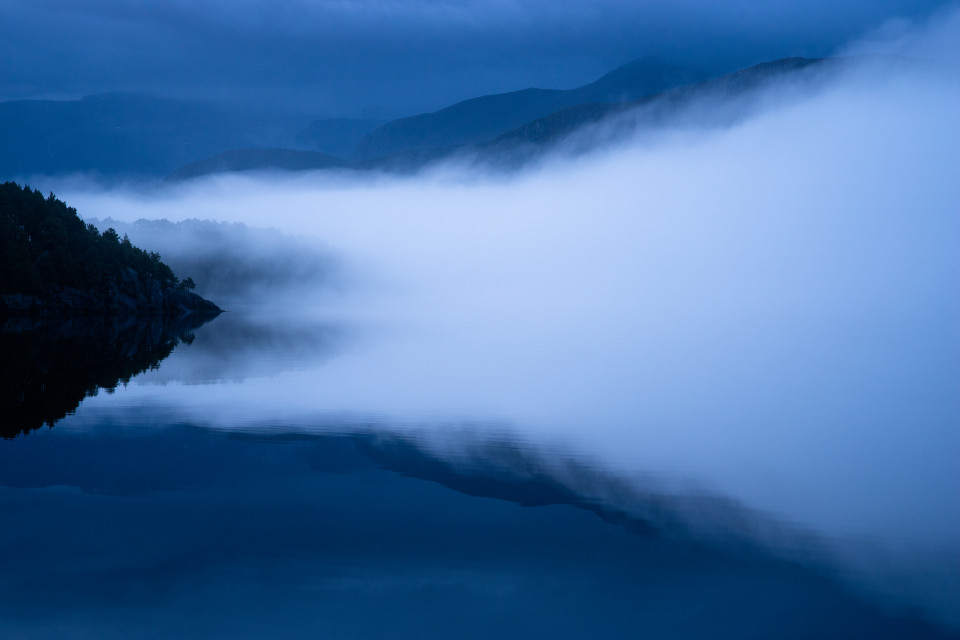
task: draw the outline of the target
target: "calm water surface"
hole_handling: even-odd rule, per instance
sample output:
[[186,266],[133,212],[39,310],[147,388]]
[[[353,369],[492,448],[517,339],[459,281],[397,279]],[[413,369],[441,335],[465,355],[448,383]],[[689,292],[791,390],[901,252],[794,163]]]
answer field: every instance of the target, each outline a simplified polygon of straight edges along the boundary
[[[641,389],[630,394],[583,359],[582,368],[530,371],[519,354],[460,348],[480,335],[444,333],[442,324],[366,322],[354,315],[305,313],[282,319],[244,306],[202,326],[82,327],[43,335],[21,328],[6,345],[19,364],[5,378],[10,385],[33,363],[32,410],[17,417],[25,433],[0,442],[0,631],[8,638],[234,637],[239,638],[522,637],[957,638],[955,513],[937,469],[911,458],[912,434],[873,444],[858,433],[832,439],[841,463],[788,429],[764,438],[765,424],[741,424],[734,435],[683,420],[703,413],[675,403],[675,420],[639,428]],[[690,402],[705,402],[712,390],[691,387]],[[95,358],[96,367],[76,368],[76,358]],[[68,407],[97,387],[115,387]],[[903,476],[926,473],[928,478],[905,484]],[[752,443],[720,445],[735,435]]]

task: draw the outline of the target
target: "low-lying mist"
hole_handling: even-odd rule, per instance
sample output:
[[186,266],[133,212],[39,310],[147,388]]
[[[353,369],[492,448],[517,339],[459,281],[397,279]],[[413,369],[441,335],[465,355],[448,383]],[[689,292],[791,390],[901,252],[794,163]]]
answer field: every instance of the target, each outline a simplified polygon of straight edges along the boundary
[[88,217],[84,220],[102,230],[113,228],[122,236],[128,236],[134,245],[160,253],[163,259],[181,279],[191,278],[195,281],[197,294],[216,300],[223,306],[253,304],[282,292],[301,292],[304,288],[314,291],[321,287],[336,288],[338,284],[337,259],[322,243],[284,234],[275,229],[194,219],[178,221],[140,219],[133,222]]
[[[188,385],[179,390],[185,414],[229,428],[275,418],[329,414],[376,415],[407,422],[471,418],[502,420],[529,438],[569,442],[601,458],[613,469],[704,485],[773,515],[826,533],[943,556],[956,585],[960,520],[956,453],[960,448],[960,250],[960,85],[950,73],[917,73],[907,64],[889,72],[839,75],[813,96],[771,102],[746,122],[706,131],[682,127],[578,157],[551,159],[517,176],[491,176],[449,167],[411,178],[311,174],[292,177],[229,176],[182,185],[154,194],[79,189],[59,194],[86,215],[124,220],[207,218],[318,238],[341,257],[352,286],[336,295],[302,296],[276,304],[260,289],[260,307],[274,309],[278,325],[292,314],[313,312],[365,328],[369,336],[316,368],[216,389]],[[133,382],[125,392],[129,402],[148,401],[154,387]]]

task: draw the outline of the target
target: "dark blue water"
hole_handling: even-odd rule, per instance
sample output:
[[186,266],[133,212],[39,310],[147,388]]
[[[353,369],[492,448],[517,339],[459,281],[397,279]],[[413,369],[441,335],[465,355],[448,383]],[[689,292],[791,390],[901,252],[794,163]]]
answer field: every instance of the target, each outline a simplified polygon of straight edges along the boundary
[[[341,326],[265,326],[243,315],[228,315],[201,327],[96,327],[43,335],[20,328],[6,345],[21,367],[5,374],[13,381],[31,361],[32,420],[49,408],[48,424],[0,442],[0,634],[5,638],[316,638],[644,637],[649,638],[956,638],[934,598],[899,598],[851,575],[850,566],[816,530],[760,512],[737,497],[704,487],[679,491],[642,473],[627,474],[604,451],[601,432],[593,447],[575,447],[507,422],[415,421],[325,409],[323,388],[314,389],[315,413],[261,402],[259,413],[243,416],[241,396],[286,375],[301,379],[329,368],[358,345]],[[93,354],[108,393],[80,380],[88,397],[61,419],[60,399],[77,395],[70,382],[82,377],[68,354]],[[133,367],[147,370],[123,382]]]
[[237,436],[179,423],[138,429],[135,415],[126,414],[80,431],[56,428],[2,443],[0,462],[3,559],[0,574],[0,621],[5,637],[401,637],[525,637],[922,638],[948,635],[913,612],[890,610],[863,597],[820,568],[778,558],[743,542],[697,539],[680,530],[665,530],[606,505],[584,501],[575,490],[538,473],[521,445],[502,444],[501,455],[488,466],[445,464],[406,441],[377,434],[304,436]]

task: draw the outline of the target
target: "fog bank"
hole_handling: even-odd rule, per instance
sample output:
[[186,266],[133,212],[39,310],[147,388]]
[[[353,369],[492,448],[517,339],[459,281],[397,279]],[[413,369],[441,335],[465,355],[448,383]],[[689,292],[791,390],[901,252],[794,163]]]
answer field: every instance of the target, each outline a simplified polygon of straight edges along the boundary
[[[595,454],[615,472],[648,473],[676,486],[701,485],[783,520],[835,537],[898,550],[901,558],[932,557],[954,587],[935,590],[942,615],[955,609],[960,517],[957,507],[960,389],[960,192],[960,89],[950,74],[920,74],[905,66],[896,73],[847,76],[813,97],[783,103],[731,128],[706,132],[675,131],[573,160],[557,160],[512,178],[467,174],[452,168],[416,178],[302,176],[288,179],[229,176],[145,196],[119,191],[58,193],[82,212],[128,220],[204,218],[262,226],[318,237],[343,256],[356,285],[340,297],[324,300],[320,313],[364,327],[370,336],[314,368],[215,388],[187,385],[164,397],[182,399],[174,409],[201,422],[233,428],[279,419],[309,430],[316,415],[375,415],[408,425],[480,418],[506,424],[533,440],[562,441]],[[119,399],[92,398],[90,405],[150,402],[155,386],[134,381]]]

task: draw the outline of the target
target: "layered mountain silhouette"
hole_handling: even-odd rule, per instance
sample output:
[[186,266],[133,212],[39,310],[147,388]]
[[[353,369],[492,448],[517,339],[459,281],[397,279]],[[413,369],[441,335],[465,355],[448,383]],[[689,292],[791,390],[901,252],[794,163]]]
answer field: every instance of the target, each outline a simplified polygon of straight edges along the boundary
[[453,147],[484,142],[533,120],[573,105],[598,102],[626,102],[692,82],[696,77],[690,72],[673,66],[653,57],[644,57],[614,70],[592,83],[572,90],[549,90],[533,88],[507,93],[484,96],[464,101],[435,112],[394,120],[378,128],[360,142],[355,152],[359,160],[384,157],[403,152]]
[[[562,141],[569,143],[567,151],[578,152],[620,140],[639,130],[650,130],[682,125],[695,125],[699,127],[728,126],[748,115],[768,91],[778,88],[786,95],[801,89],[807,96],[815,90],[823,73],[835,68],[843,62],[839,59],[788,58],[760,64],[717,78],[676,88],[628,102],[578,104],[529,122],[475,148],[475,159],[483,163],[504,166],[512,166],[524,163],[554,148]],[[575,134],[590,128],[590,135],[573,141]]]
[[234,148],[289,146],[296,132],[307,124],[295,118],[250,112],[237,108],[162,98],[146,94],[114,93],[84,97],[78,101],[30,100],[0,102],[0,146],[5,152],[0,157],[0,175],[10,177],[38,174],[95,173],[107,177],[122,175],[164,175],[188,163]]
[[791,95],[799,91],[807,96],[821,86],[822,73],[844,64],[842,59],[789,58],[760,64],[723,76],[674,88],[630,101],[582,103],[563,108],[478,143],[406,151],[357,163],[358,168],[401,172],[414,171],[448,158],[496,169],[515,169],[561,147],[564,154],[575,154],[630,138],[634,133],[685,125],[703,127],[729,126],[753,112],[769,90],[779,88],[778,95]]
[[0,103],[0,146],[9,152],[0,157],[0,176],[88,172],[107,177],[138,175],[183,180],[217,173],[260,170],[295,171],[340,168],[385,171],[412,171],[453,156],[487,165],[513,168],[531,160],[586,127],[594,127],[593,145],[619,139],[630,131],[674,125],[689,117],[695,105],[710,103],[710,109],[699,112],[697,125],[724,125],[746,116],[766,87],[839,64],[839,59],[821,60],[791,58],[764,63],[720,77],[705,78],[652,57],[644,57],[614,70],[591,83],[571,90],[530,89],[473,98],[436,111],[381,123],[374,120],[332,118],[303,122],[289,117],[269,116],[205,104],[169,100],[137,94],[109,94],[72,101],[20,101]]
[[[532,89],[471,99],[433,113],[395,120],[378,128],[360,142],[353,162],[343,164],[354,169],[394,172],[414,172],[447,159],[498,169],[515,169],[561,147],[563,152],[576,154],[628,138],[637,132],[659,130],[679,126],[713,127],[728,126],[752,114],[767,96],[809,95],[822,85],[823,74],[851,62],[843,59],[789,58],[763,63],[719,77],[683,84],[684,73],[647,57],[616,70],[593,83],[567,92]],[[538,117],[528,117],[539,112],[547,112]],[[653,92],[654,86],[667,89]]]

